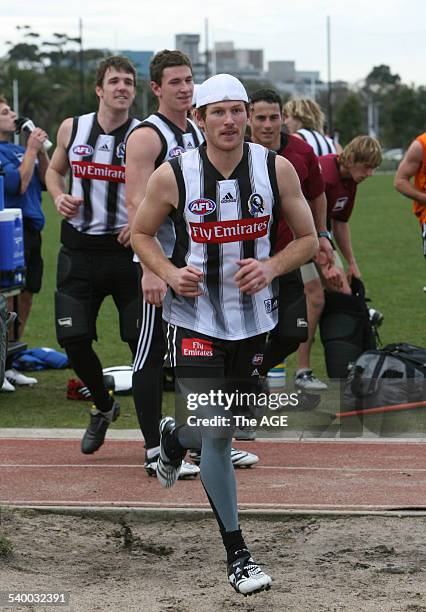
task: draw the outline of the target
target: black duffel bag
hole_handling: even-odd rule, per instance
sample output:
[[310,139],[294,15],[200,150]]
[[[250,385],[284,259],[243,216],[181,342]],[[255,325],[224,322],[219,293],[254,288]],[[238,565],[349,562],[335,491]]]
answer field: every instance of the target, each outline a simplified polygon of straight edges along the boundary
[[361,280],[353,278],[351,285],[352,295],[335,292],[325,292],[325,306],[320,319],[320,335],[324,350],[326,367],[329,378],[336,379],[346,379],[348,372],[348,366],[355,361],[366,350],[375,349],[377,345],[374,330],[370,320],[369,310],[366,303],[364,286]]
[[357,359],[350,370],[344,389],[343,403],[346,410],[362,410],[370,408],[391,406],[421,402],[426,400],[426,348],[404,343],[386,345],[383,349],[366,351]]

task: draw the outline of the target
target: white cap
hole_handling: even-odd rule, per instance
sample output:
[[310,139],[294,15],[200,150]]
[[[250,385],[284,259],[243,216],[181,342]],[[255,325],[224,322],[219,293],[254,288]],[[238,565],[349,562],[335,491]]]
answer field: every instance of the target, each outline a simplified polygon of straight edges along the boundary
[[195,106],[196,104],[197,96],[200,85],[201,84],[196,84],[194,83],[193,95],[192,100],[192,106]]
[[196,97],[196,108],[199,108],[208,104],[224,101],[239,101],[248,102],[248,95],[242,83],[234,76],[227,74],[218,74],[206,80],[198,87]]

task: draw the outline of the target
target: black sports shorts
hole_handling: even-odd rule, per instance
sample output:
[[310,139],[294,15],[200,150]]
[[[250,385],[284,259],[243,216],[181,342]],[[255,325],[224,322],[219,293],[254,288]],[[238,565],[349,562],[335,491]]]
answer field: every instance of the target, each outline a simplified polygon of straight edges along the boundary
[[40,291],[42,283],[43,269],[43,260],[41,254],[41,248],[42,242],[41,237],[41,233],[37,231],[31,230],[24,226],[24,255],[26,270],[24,290],[34,294]]
[[266,337],[266,333],[239,340],[227,340],[216,338],[188,329],[163,322],[167,349],[165,367],[175,367],[177,376],[180,368],[191,370],[202,369],[202,376],[215,378],[220,377],[227,378],[246,379],[258,376],[257,367],[262,363]]
[[[191,397],[207,396],[212,399],[211,393],[218,399],[220,393],[234,394],[235,399],[230,406],[233,415],[259,416],[259,409],[255,398],[260,390],[258,369],[263,361],[266,333],[240,340],[226,340],[214,338],[191,330],[175,326],[164,322],[167,349],[165,366],[175,368],[176,382],[176,399],[178,422],[184,421],[185,407]],[[218,415],[226,416],[227,410],[212,400],[197,409],[197,415]],[[264,404],[260,409],[264,412]]]
[[[133,255],[131,248],[115,251],[77,250],[62,246],[58,256],[56,306],[55,312],[58,341],[62,346],[64,341],[86,339],[97,339],[96,322],[101,305],[106,296],[112,296],[120,317],[120,328],[122,339],[126,341],[138,337],[137,307],[131,311],[127,308],[134,302],[136,307],[138,303],[138,265],[132,261]],[[129,321],[132,312],[133,321]],[[127,330],[126,335],[123,330]]]
[[308,329],[306,299],[304,292],[304,285],[301,277],[300,268],[279,277],[279,321],[277,326],[272,333],[277,334],[283,338],[293,338],[301,342],[305,342],[308,337]]

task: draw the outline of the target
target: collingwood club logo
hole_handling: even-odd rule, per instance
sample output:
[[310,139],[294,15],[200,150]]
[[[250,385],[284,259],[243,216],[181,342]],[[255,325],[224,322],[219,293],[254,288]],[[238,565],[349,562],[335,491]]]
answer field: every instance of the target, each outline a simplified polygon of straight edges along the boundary
[[263,213],[264,211],[264,201],[261,195],[256,193],[252,193],[248,201],[248,205],[249,211],[252,216],[254,216],[259,213]]
[[122,142],[118,144],[116,148],[116,156],[121,159],[124,159],[125,155],[125,142]]

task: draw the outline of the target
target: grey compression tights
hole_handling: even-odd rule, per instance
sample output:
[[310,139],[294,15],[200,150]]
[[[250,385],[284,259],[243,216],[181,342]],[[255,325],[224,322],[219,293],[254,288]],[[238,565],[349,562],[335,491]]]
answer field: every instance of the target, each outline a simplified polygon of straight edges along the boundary
[[212,435],[211,429],[184,425],[178,428],[177,436],[180,444],[185,448],[201,448],[200,478],[220,527],[221,531],[231,532],[238,529],[238,516],[235,474],[231,459],[232,436],[233,432],[230,427],[222,437],[216,437]]

